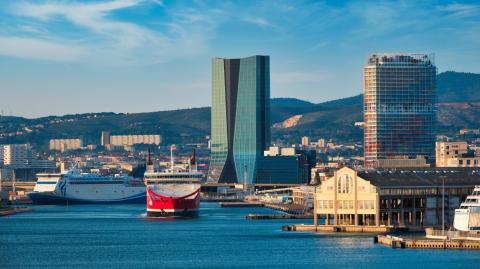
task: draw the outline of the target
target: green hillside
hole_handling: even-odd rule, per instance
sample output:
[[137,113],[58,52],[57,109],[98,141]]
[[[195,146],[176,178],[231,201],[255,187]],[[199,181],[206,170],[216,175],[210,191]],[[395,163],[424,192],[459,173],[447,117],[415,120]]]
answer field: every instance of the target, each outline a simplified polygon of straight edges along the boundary
[[[28,119],[20,117],[0,117],[0,143],[22,143],[26,142],[46,147],[50,138],[82,138],[85,144],[98,144],[100,140],[100,134],[102,130],[107,130],[114,134],[161,134],[166,144],[173,143],[205,142],[205,138],[210,132],[210,107],[142,113],[94,113],[59,116],[52,116],[33,119]],[[295,115],[301,115],[292,127],[284,128],[272,127],[272,140],[280,139],[297,143],[304,134],[313,137],[333,138],[337,141],[361,141],[363,133],[363,129],[354,126],[355,122],[363,120],[362,111],[363,95],[359,94],[355,96],[316,104],[293,98],[274,98],[271,102],[271,116],[272,124],[280,123]],[[473,101],[480,101],[480,74],[460,73],[449,71],[438,75],[438,79],[439,121],[439,129],[447,134],[455,132],[460,128],[480,128],[480,105]],[[449,104],[456,101],[458,104]]]

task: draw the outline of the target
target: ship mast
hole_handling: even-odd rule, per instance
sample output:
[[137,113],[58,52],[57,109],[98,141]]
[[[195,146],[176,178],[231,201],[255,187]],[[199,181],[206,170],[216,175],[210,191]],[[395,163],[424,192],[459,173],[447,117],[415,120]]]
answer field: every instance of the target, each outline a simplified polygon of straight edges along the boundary
[[170,147],[171,159],[171,170],[173,174],[174,172],[174,163],[173,150],[174,150],[176,146],[173,143]]

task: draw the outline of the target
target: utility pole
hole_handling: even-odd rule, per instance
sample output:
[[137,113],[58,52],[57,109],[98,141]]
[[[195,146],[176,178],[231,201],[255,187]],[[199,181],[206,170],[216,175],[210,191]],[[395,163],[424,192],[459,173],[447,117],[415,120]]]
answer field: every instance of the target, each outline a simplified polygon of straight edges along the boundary
[[[317,186],[314,187],[313,200],[313,212],[314,222],[314,226],[316,227],[318,226],[318,222],[317,207],[317,203],[316,194],[317,194],[316,190]],[[327,219],[324,221],[327,222]],[[327,217],[328,219],[328,215],[327,213]]]
[[442,235],[445,235],[445,176],[441,176],[442,178]]
[[15,171],[16,170],[12,169],[12,191],[14,194],[16,190],[15,187],[16,180]]

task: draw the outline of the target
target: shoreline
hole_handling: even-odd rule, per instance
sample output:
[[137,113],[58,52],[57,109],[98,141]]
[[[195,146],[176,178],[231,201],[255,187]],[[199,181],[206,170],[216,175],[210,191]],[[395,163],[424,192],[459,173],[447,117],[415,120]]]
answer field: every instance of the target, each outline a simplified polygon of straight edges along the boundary
[[13,215],[15,214],[29,212],[34,211],[34,209],[26,207],[9,207],[7,208],[1,208],[0,211],[0,217],[4,217]]

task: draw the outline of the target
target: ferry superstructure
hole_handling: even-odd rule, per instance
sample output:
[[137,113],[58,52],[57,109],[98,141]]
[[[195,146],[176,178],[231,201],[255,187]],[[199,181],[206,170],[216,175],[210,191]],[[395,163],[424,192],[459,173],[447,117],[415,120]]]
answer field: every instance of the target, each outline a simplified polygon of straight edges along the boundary
[[127,175],[116,175],[108,176],[95,173],[82,173],[78,170],[74,169],[64,173],[48,174],[37,174],[37,181],[33,191],[27,194],[33,203],[42,204],[70,204],[103,203],[144,203],[146,199],[145,185],[141,179],[135,179]]
[[147,199],[146,206],[148,217],[194,217],[198,216],[200,203],[200,193],[201,181],[203,177],[203,173],[196,171],[195,158],[194,152],[190,164],[190,169],[186,171],[180,169],[176,169],[173,164],[173,155],[170,169],[162,172],[155,172],[153,168],[152,162],[149,155],[147,166],[147,171],[145,172],[144,179],[146,186]]
[[467,196],[466,200],[461,204],[460,208],[455,210],[454,223],[454,229],[461,231],[471,231],[480,232],[480,185],[476,185],[474,189],[472,195]]

